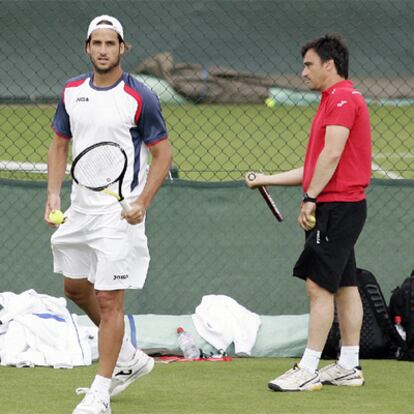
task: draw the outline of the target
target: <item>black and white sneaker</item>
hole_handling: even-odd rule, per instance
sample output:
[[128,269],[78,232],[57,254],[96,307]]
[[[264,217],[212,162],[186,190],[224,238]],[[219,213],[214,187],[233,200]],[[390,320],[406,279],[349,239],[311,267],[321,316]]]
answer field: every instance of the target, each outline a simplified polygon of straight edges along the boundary
[[136,380],[141,377],[151,372],[154,366],[154,359],[146,354],[142,350],[137,349],[134,357],[130,363],[123,365],[117,364],[114,371],[109,392],[111,397],[113,397],[117,395],[123,391],[131,384]]
[[282,375],[273,380],[268,383],[268,388],[274,391],[282,392],[287,391],[314,391],[322,389],[322,384],[320,380],[320,377],[318,372],[312,374],[304,369],[295,364],[294,367]]
[[320,374],[321,382],[326,385],[347,386],[362,386],[364,383],[364,379],[362,369],[360,366],[355,367],[351,369],[347,369],[343,367],[337,363],[333,363],[325,367],[320,370]]

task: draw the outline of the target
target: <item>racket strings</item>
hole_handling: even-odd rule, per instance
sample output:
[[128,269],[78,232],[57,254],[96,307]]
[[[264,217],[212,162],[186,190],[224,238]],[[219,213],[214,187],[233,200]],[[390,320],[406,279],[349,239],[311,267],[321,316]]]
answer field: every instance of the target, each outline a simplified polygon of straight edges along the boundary
[[98,146],[85,153],[78,161],[74,170],[74,174],[79,184],[92,189],[97,189],[104,188],[118,180],[124,169],[126,160],[124,155],[120,149],[114,146],[106,145],[108,146]]

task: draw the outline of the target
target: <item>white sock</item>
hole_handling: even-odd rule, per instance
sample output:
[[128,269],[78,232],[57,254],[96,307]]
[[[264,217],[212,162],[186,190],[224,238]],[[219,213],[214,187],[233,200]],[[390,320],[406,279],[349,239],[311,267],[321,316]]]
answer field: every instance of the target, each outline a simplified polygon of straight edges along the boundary
[[338,362],[338,364],[347,369],[351,369],[357,366],[359,366],[359,346],[342,346],[340,352],[340,356]]
[[303,355],[301,360],[298,365],[302,368],[306,370],[311,373],[315,373],[318,367],[320,360],[322,352],[312,350],[308,348],[306,348]]
[[118,361],[116,362],[123,364],[127,363],[131,361],[135,355],[137,349],[133,346],[128,337],[124,336],[123,341],[120,352],[118,357]]
[[91,386],[91,389],[93,389],[99,392],[104,394],[108,394],[111,383],[111,378],[107,378],[99,375],[96,375],[94,380]]

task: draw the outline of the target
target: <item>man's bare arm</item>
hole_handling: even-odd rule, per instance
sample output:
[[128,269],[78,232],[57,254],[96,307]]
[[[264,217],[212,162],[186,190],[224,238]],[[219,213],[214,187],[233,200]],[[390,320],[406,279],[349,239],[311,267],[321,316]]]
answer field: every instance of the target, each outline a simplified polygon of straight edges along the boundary
[[246,184],[251,188],[256,188],[259,186],[294,186],[302,184],[303,172],[303,167],[299,168],[293,169],[288,171],[272,175],[268,175],[260,173],[254,173],[256,177],[254,180],[250,180],[248,177],[251,172],[246,173],[245,178]]
[[152,157],[151,164],[149,170],[146,184],[142,192],[131,206],[131,210],[127,212],[123,211],[121,216],[124,218],[131,224],[136,224],[142,222],[149,207],[154,197],[164,181],[171,166],[172,158],[172,150],[168,140],[164,140],[154,145],[149,147]]
[[70,140],[57,136],[56,135],[50,144],[48,154],[48,176],[47,199],[45,207],[44,216],[45,221],[52,226],[54,225],[49,221],[48,217],[51,210],[57,209],[61,209],[61,203],[60,196],[61,188],[65,175]]
[[319,195],[329,182],[334,174],[341,157],[350,132],[347,127],[333,125],[326,128],[325,141],[325,145],[318,158],[313,176],[309,185],[306,191],[311,197],[316,197]]
[[[325,141],[325,145],[318,158],[313,176],[309,185],[306,191],[310,197],[315,198],[319,195],[329,182],[334,174],[341,157],[350,132],[347,128],[340,126],[329,126],[326,128]],[[310,216],[314,216],[316,208],[316,203],[302,203],[301,210],[298,219],[298,223],[301,228],[308,230],[311,225]]]

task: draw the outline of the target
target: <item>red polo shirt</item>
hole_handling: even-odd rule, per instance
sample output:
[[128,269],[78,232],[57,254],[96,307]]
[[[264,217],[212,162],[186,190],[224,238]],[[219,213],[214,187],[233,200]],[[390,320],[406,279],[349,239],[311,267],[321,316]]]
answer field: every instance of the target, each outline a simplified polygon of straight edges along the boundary
[[335,84],[323,92],[320,104],[312,124],[304,165],[303,190],[306,192],[312,178],[319,155],[324,147],[326,127],[330,125],[337,125],[345,127],[350,131],[344,150],[336,170],[330,181],[318,196],[316,201],[321,202],[359,201],[365,199],[365,189],[369,184],[371,176],[371,132],[368,108],[362,95],[353,86],[351,81],[345,80]]

